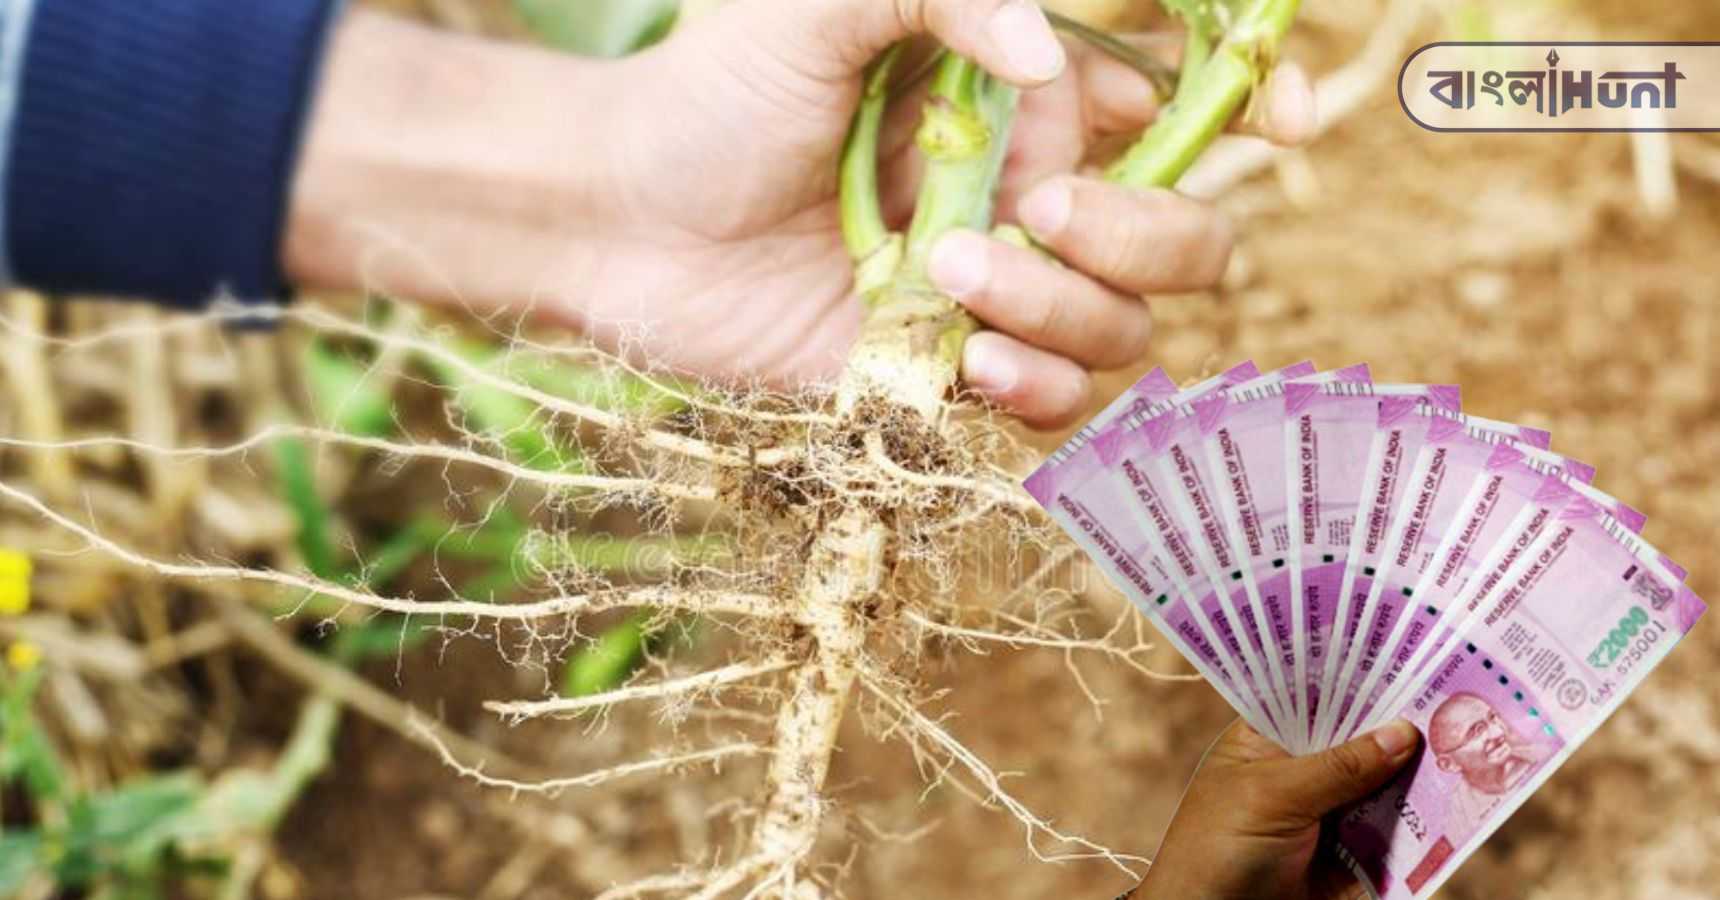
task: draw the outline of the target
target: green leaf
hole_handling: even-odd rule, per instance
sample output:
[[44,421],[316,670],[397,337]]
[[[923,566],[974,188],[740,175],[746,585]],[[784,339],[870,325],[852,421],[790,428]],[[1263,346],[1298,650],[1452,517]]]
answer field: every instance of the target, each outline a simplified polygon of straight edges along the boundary
[[[614,412],[637,414],[655,418],[677,413],[687,408],[687,402],[628,372],[594,368],[546,358],[526,358],[509,368],[509,374],[515,375],[534,387],[568,400]],[[670,377],[654,376],[654,380],[681,394],[691,396],[698,392],[697,386]]]
[[87,885],[108,872],[144,873],[159,866],[163,852],[169,848],[177,830],[184,826],[181,817],[194,810],[204,788],[198,775],[188,772],[141,779],[109,792],[81,797],[70,806],[63,836],[64,852],[54,864],[56,875],[63,884]]
[[296,799],[327,768],[340,721],[341,704],[324,694],[306,699],[287,745],[270,771],[263,772],[238,769],[221,776],[202,796],[194,814],[182,817],[173,835],[177,843],[192,845],[216,841],[236,835],[264,833],[273,830],[285,816]]
[[507,507],[500,507],[477,528],[461,527],[439,516],[423,515],[414,519],[408,526],[417,539],[440,554],[451,558],[493,563],[510,561],[515,557],[521,542],[528,533],[525,523]]
[[66,776],[52,745],[34,717],[32,704],[41,680],[41,670],[37,669],[3,680],[5,690],[0,702],[0,784],[21,781],[33,799],[42,804],[56,805],[62,801],[66,792]]
[[179,823],[174,835],[176,839],[189,843],[207,842],[225,836],[260,830],[273,823],[283,804],[289,802],[273,774],[249,769],[234,769],[219,776],[197,807],[195,815],[188,815]]
[[239,839],[272,832],[310,782],[326,769],[340,721],[340,703],[323,695],[306,701],[290,739],[270,771],[235,769],[207,786],[195,772],[182,772],[136,780],[112,791],[84,796],[72,804],[62,825],[48,832],[0,836],[0,896],[39,867],[50,868],[59,887],[86,889],[91,897],[118,900],[159,900],[182,878],[224,874],[231,861],[224,855]]
[[31,877],[44,869],[42,862],[44,840],[38,832],[31,830],[21,831],[10,831],[0,835],[0,896],[17,896]]
[[[484,436],[501,444],[511,458],[522,465],[547,471],[578,470],[581,465],[581,456],[575,449],[562,446],[554,438],[541,410],[528,399],[478,381],[451,362],[426,356],[425,361],[442,384],[453,392],[454,403],[468,419],[469,426]],[[500,350],[471,341],[447,341],[444,345],[474,366],[497,369],[503,357]]]
[[650,614],[641,612],[607,630],[589,647],[578,652],[570,659],[563,676],[562,691],[565,696],[589,696],[620,686],[642,661],[648,636],[645,628]]
[[622,56],[661,40],[672,27],[678,11],[679,0],[515,0],[515,8],[535,35],[546,44],[581,55],[605,57]]
[[165,860],[151,871],[139,873],[120,873],[113,881],[98,888],[91,894],[89,900],[167,900],[164,883],[178,873],[181,868],[172,860]]
[[331,655],[345,664],[352,664],[379,657],[393,657],[422,645],[437,628],[431,622],[415,619],[408,622],[397,616],[390,616],[356,625],[344,626],[334,637]]
[[371,437],[380,437],[392,433],[395,427],[392,398],[375,385],[371,369],[320,340],[314,340],[306,346],[303,361],[306,382],[312,408],[318,420],[347,433]]
[[520,585],[519,575],[511,564],[506,562],[496,564],[483,574],[459,586],[459,594],[476,602],[495,602],[499,599],[503,599],[517,590]]
[[321,579],[334,579],[341,575],[331,534],[332,512],[319,494],[314,473],[314,465],[310,451],[304,442],[294,438],[283,438],[275,443],[277,467],[283,493],[298,520],[299,527],[297,545],[309,571]]
[[387,584],[398,576],[419,557],[434,545],[434,538],[429,538],[420,530],[408,525],[387,538],[367,555],[363,562],[362,572],[351,575],[349,580],[356,586],[372,587]]
[[122,845],[148,837],[174,816],[193,808],[205,787],[195,773],[183,772],[144,778],[130,782],[109,792],[86,796],[75,803],[70,817],[79,836],[93,844]]

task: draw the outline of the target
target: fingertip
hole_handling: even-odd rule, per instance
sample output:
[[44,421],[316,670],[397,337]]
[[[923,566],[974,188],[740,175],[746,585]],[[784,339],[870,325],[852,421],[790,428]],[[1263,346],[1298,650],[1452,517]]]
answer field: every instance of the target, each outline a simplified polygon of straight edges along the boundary
[[1394,764],[1400,764],[1408,759],[1419,745],[1420,733],[1414,724],[1404,719],[1398,719],[1374,731],[1370,736],[1386,758]]
[[1136,189],[1107,182],[1073,176],[1055,176],[1032,190],[1017,204],[1017,216],[1038,241],[1055,252],[1069,266],[1124,293],[1137,295],[1208,289],[1218,282],[1229,262],[1236,232],[1215,207],[1166,188]]
[[1072,365],[1071,369],[1074,376],[1067,397],[1060,425],[1071,424],[1078,415],[1083,412],[1093,395],[1093,381],[1091,372],[1084,368]]
[[1047,378],[1035,403],[1017,412],[1022,421],[1034,430],[1047,431],[1066,428],[1076,423],[1087,407],[1092,393],[1092,378],[1087,370],[1071,363],[1063,373]]
[[1021,381],[1021,368],[1019,354],[1013,352],[1008,342],[999,335],[989,332],[980,332],[971,336],[964,346],[963,365],[963,376],[969,386],[994,402],[1007,406],[1009,398],[1016,392]]
[[1003,69],[995,74],[1026,87],[1038,86],[1054,80],[1062,74],[1068,63],[1067,53],[1040,7],[1029,0],[1008,0],[992,12],[985,26],[986,36],[1002,57]]
[[1318,114],[1314,89],[1306,70],[1296,62],[1286,62],[1279,65],[1272,75],[1266,122],[1266,136],[1275,143],[1286,146],[1298,146],[1306,143],[1314,137],[1318,127]]
[[1213,209],[1212,234],[1208,243],[1209,263],[1206,269],[1197,277],[1196,282],[1207,287],[1215,287],[1219,285],[1228,269],[1235,250],[1238,232],[1234,220],[1224,211],[1215,207]]
[[990,279],[990,266],[988,242],[984,236],[968,230],[955,230],[940,238],[934,246],[927,264],[927,273],[936,288],[958,301],[973,297],[985,288]]
[[[1153,332],[1152,308],[1140,298],[1123,293],[1090,276],[1064,265],[1040,250],[969,232],[959,237],[947,236],[934,246],[927,268],[932,284],[971,313],[985,329],[1087,369],[1106,370],[1135,365],[1146,352]],[[983,274],[969,269],[983,266]]]
[[1067,359],[1030,346],[998,332],[982,331],[969,338],[964,348],[963,378],[968,386],[990,402],[1014,414],[1030,427],[1041,430],[1060,428],[1071,423],[1086,408],[1091,392],[1091,378],[1085,369]]
[[1159,111],[1161,103],[1159,92],[1152,82],[1139,71],[1102,53],[1091,53],[1080,62],[1087,124],[1097,135],[1111,135],[1138,131],[1150,124]]
[[1034,237],[1043,242],[1055,241],[1068,226],[1073,216],[1074,206],[1074,186],[1070,179],[1060,176],[1049,179],[1030,190],[1018,203],[1017,214],[1022,224]]

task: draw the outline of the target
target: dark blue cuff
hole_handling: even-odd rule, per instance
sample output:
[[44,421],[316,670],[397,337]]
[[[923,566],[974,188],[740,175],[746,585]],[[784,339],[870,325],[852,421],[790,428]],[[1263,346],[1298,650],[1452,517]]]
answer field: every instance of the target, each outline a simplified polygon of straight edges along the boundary
[[286,292],[279,251],[290,180],[313,84],[336,1],[326,0],[38,0],[30,27],[5,179],[7,248],[16,281],[43,290],[147,297],[186,306],[201,306],[221,294],[248,301],[280,299]]

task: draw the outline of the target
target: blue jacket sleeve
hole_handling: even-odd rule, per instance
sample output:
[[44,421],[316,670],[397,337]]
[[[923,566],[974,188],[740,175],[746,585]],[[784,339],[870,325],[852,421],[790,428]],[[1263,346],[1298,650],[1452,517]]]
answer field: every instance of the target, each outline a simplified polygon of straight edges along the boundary
[[247,301],[280,299],[286,290],[278,256],[290,180],[313,84],[336,0],[0,0],[0,278],[45,290],[145,297],[183,306],[199,306],[220,295]]

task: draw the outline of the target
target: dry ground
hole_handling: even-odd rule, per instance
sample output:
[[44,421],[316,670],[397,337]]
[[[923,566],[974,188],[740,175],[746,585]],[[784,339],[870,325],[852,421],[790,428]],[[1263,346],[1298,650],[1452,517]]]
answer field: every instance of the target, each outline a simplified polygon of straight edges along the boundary
[[[1377,379],[1461,383],[1470,411],[1551,428],[1557,449],[1597,465],[1600,485],[1648,513],[1647,538],[1690,568],[1697,592],[1720,599],[1720,562],[1709,549],[1720,517],[1720,365],[1711,349],[1720,299],[1720,167],[1699,171],[1720,142],[1681,136],[1678,208],[1661,221],[1644,214],[1629,140],[1616,136],[1437,136],[1418,131],[1383,91],[1319,142],[1226,197],[1243,233],[1236,261],[1222,291],[1156,301],[1160,325],[1152,361],[1187,379],[1247,356],[1271,367],[1310,357],[1325,366],[1368,360]],[[392,732],[349,718],[334,771],[306,796],[282,830],[282,861],[261,884],[265,896],[384,900],[420,896],[578,898],[610,880],[698,852],[720,839],[725,812],[720,778],[511,803],[471,788]],[[1705,623],[1624,709],[1461,872],[1442,895],[1456,900],[1658,900],[1711,897],[1720,878],[1720,694],[1712,685],[1720,632]],[[940,662],[953,731],[1000,769],[1014,771],[1013,790],[1060,825],[1122,850],[1151,853],[1193,765],[1230,715],[1216,695],[1200,683],[1161,683],[1093,663],[1081,669],[1104,704],[1096,715],[1056,653],[1001,650],[983,658],[954,652]],[[1101,864],[1037,865],[1027,855],[1016,823],[945,788],[929,792],[901,745],[877,742],[853,728],[831,780],[847,811],[832,824],[833,847],[854,848],[845,890],[851,898],[1113,897],[1125,880]],[[504,731],[475,709],[479,700],[533,692],[540,676],[510,672],[483,646],[442,657],[422,653],[366,672],[374,682],[519,757],[574,769],[629,742],[628,719],[601,737],[563,726]],[[1720,13],[1701,4],[1604,2],[1533,6],[1568,36],[1720,38]],[[184,697],[216,707],[232,733],[215,759],[267,753],[284,728],[280,710],[298,689],[245,662],[229,688],[187,687]],[[1377,8],[1370,0],[1309,0],[1312,21],[1291,51],[1322,72],[1354,54]],[[1099,394],[1110,397],[1139,372],[1105,376]],[[1090,602],[1110,610],[1123,601],[1096,585]],[[1421,29],[1429,40],[1453,26],[1445,17]]]
[[[1550,428],[1560,450],[1598,465],[1600,486],[1637,504],[1651,517],[1645,536],[1691,568],[1698,593],[1720,598],[1720,569],[1710,548],[1720,516],[1720,382],[1713,344],[1720,297],[1720,180],[1681,168],[1677,212],[1658,222],[1643,212],[1629,140],[1616,136],[1438,136],[1419,131],[1382,92],[1319,142],[1226,198],[1244,233],[1235,265],[1221,292],[1158,300],[1159,332],[1152,362],[1188,379],[1248,356],[1270,367],[1311,357],[1325,366],[1367,360],[1380,379],[1460,383],[1468,410]],[[1705,624],[1608,726],[1463,869],[1443,894],[1455,900],[1642,899],[1713,897],[1720,843],[1720,707],[1711,672],[1720,634]],[[1190,771],[1230,713],[1202,684],[1160,684],[1094,665],[1083,669],[1106,704],[1101,719],[1080,693],[1058,655],[1026,651],[950,657],[946,666],[956,733],[1002,769],[1020,773],[1012,785],[1031,804],[1108,845],[1144,853],[1154,848]],[[855,810],[842,824],[857,841],[848,891],[854,897],[1111,897],[1124,879],[1101,864],[1035,865],[1014,823],[945,789],[927,793],[905,749],[871,741],[855,729],[832,778],[837,794]],[[1690,4],[1565,4],[1580,14],[1550,21],[1567,36],[1692,38],[1720,35],[1720,14]],[[1329,28],[1303,35],[1293,52],[1325,71],[1356,52],[1361,34]],[[1314,1],[1309,12],[1327,23],[1369,16],[1373,3]],[[1102,378],[1099,394],[1109,398],[1139,372]],[[301,852],[293,858],[305,871],[327,870],[329,859]],[[1423,39],[1436,39],[1453,21],[1444,17],[1422,28]],[[1681,156],[1718,145],[1680,136]],[[1094,604],[1122,602],[1100,587]],[[339,808],[353,800],[317,794]]]

